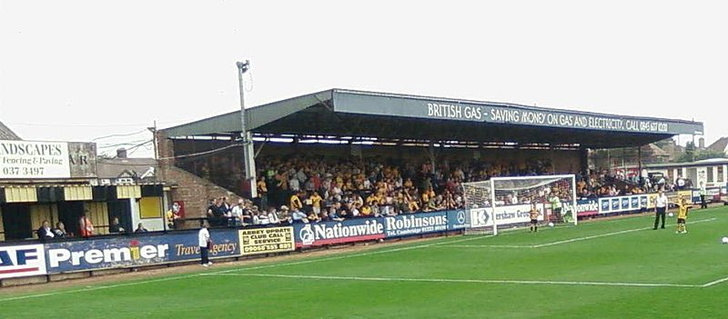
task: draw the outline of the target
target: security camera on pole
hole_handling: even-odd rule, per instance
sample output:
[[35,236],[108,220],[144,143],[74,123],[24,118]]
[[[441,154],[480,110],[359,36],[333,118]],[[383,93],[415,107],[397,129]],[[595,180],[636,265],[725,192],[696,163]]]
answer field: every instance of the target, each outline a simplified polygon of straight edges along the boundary
[[244,91],[245,91],[243,79],[243,74],[249,70],[250,64],[248,60],[244,62],[236,62],[238,70],[240,96],[241,116],[241,136],[243,147],[243,162],[246,182],[250,190],[250,198],[257,198],[256,179],[256,175],[254,154],[252,136],[251,132],[247,128],[247,124],[244,99]]

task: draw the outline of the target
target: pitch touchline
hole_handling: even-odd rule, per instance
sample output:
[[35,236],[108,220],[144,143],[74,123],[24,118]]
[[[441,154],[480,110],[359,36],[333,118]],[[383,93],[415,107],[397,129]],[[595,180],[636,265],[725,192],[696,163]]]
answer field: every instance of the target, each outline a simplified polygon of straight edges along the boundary
[[[596,235],[575,238],[566,240],[562,240],[553,242],[534,245],[456,245],[444,244],[438,246],[442,247],[469,248],[538,248],[558,245],[581,241],[605,237],[618,235],[628,233],[652,229],[652,227],[644,227],[641,228],[626,230]],[[693,224],[707,222],[716,220],[716,218],[710,218],[708,219],[700,220],[692,222]]]
[[[312,259],[282,264],[273,264],[242,268],[237,268],[206,273],[201,273],[155,279],[117,284],[113,285],[106,285],[54,292],[28,295],[14,297],[0,298],[0,302],[30,299],[44,297],[67,294],[123,287],[140,285],[175,280],[192,278],[202,276],[217,274],[223,275],[233,272],[270,268],[319,262],[380,254],[415,249],[437,246],[452,247],[457,246],[443,246],[452,243],[464,242],[481,239],[484,237],[475,237],[455,240],[444,243],[434,243],[396,248],[357,254],[349,254],[340,256]],[[728,281],[728,277],[700,286],[701,287],[709,287],[723,282]],[[702,221],[716,220],[714,218]],[[700,220],[693,223],[701,222]]]
[[[175,280],[192,278],[207,275],[224,274],[239,271],[263,269],[283,266],[304,264],[364,256],[423,248],[441,244],[439,243],[430,243],[428,244],[402,247],[356,254],[350,254],[339,256],[319,258],[287,263],[283,264],[279,263],[259,266],[222,270],[204,273],[200,273],[154,279],[143,281],[139,281],[109,285],[86,287],[77,289],[53,292],[27,295],[12,297],[0,298],[0,302],[12,301],[29,299],[84,292],[123,287],[140,285]],[[481,237],[475,237],[473,238],[458,239],[451,242],[464,242],[483,238]]]
[[[216,275],[231,276],[264,277],[271,278],[305,279],[314,280],[338,280],[361,281],[401,282],[418,282],[441,283],[463,283],[486,284],[511,284],[534,285],[561,285],[584,286],[607,286],[630,287],[663,287],[686,288],[699,288],[706,287],[702,285],[679,284],[663,283],[639,283],[617,282],[570,281],[549,281],[527,280],[497,280],[475,279],[456,279],[434,278],[402,278],[380,277],[337,276],[299,275],[273,274],[249,273],[228,273],[226,274],[218,274]],[[213,277],[216,274],[208,274]]]

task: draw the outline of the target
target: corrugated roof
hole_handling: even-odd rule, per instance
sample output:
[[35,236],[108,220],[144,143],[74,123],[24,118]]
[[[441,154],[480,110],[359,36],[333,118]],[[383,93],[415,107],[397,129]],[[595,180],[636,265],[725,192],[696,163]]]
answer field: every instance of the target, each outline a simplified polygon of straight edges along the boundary
[[21,138],[0,121],[0,140],[21,140]]

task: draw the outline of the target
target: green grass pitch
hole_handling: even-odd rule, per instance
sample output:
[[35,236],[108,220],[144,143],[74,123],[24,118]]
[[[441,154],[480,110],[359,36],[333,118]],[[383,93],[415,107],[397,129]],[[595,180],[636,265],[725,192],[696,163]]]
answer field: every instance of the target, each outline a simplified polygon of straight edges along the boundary
[[675,218],[669,218],[667,230],[652,230],[652,217],[643,215],[629,218],[582,223],[577,226],[545,227],[536,233],[520,230],[505,232],[498,236],[455,236],[391,245],[378,245],[372,249],[313,257],[304,255],[297,259],[283,263],[250,263],[218,264],[191,274],[180,274],[129,281],[122,276],[113,276],[113,282],[84,286],[72,285],[61,290],[16,294],[10,289],[0,293],[0,318],[31,318],[62,317],[89,318],[384,318],[724,318],[728,312],[728,245],[720,244],[720,238],[728,235],[728,207],[692,211],[689,217],[687,234],[675,234]]

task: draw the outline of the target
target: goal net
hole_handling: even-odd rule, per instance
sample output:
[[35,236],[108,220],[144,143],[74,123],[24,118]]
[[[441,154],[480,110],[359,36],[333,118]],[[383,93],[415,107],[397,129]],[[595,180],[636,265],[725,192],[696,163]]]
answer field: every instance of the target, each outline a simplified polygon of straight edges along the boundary
[[466,209],[470,212],[471,222],[471,229],[465,233],[491,233],[496,235],[500,229],[525,226],[530,223],[530,212],[533,206],[539,213],[538,222],[543,225],[551,222],[555,224],[570,223],[577,224],[576,214],[573,210],[576,205],[576,188],[574,175],[547,175],[543,176],[513,177],[498,177],[479,182],[463,183],[463,190]]

